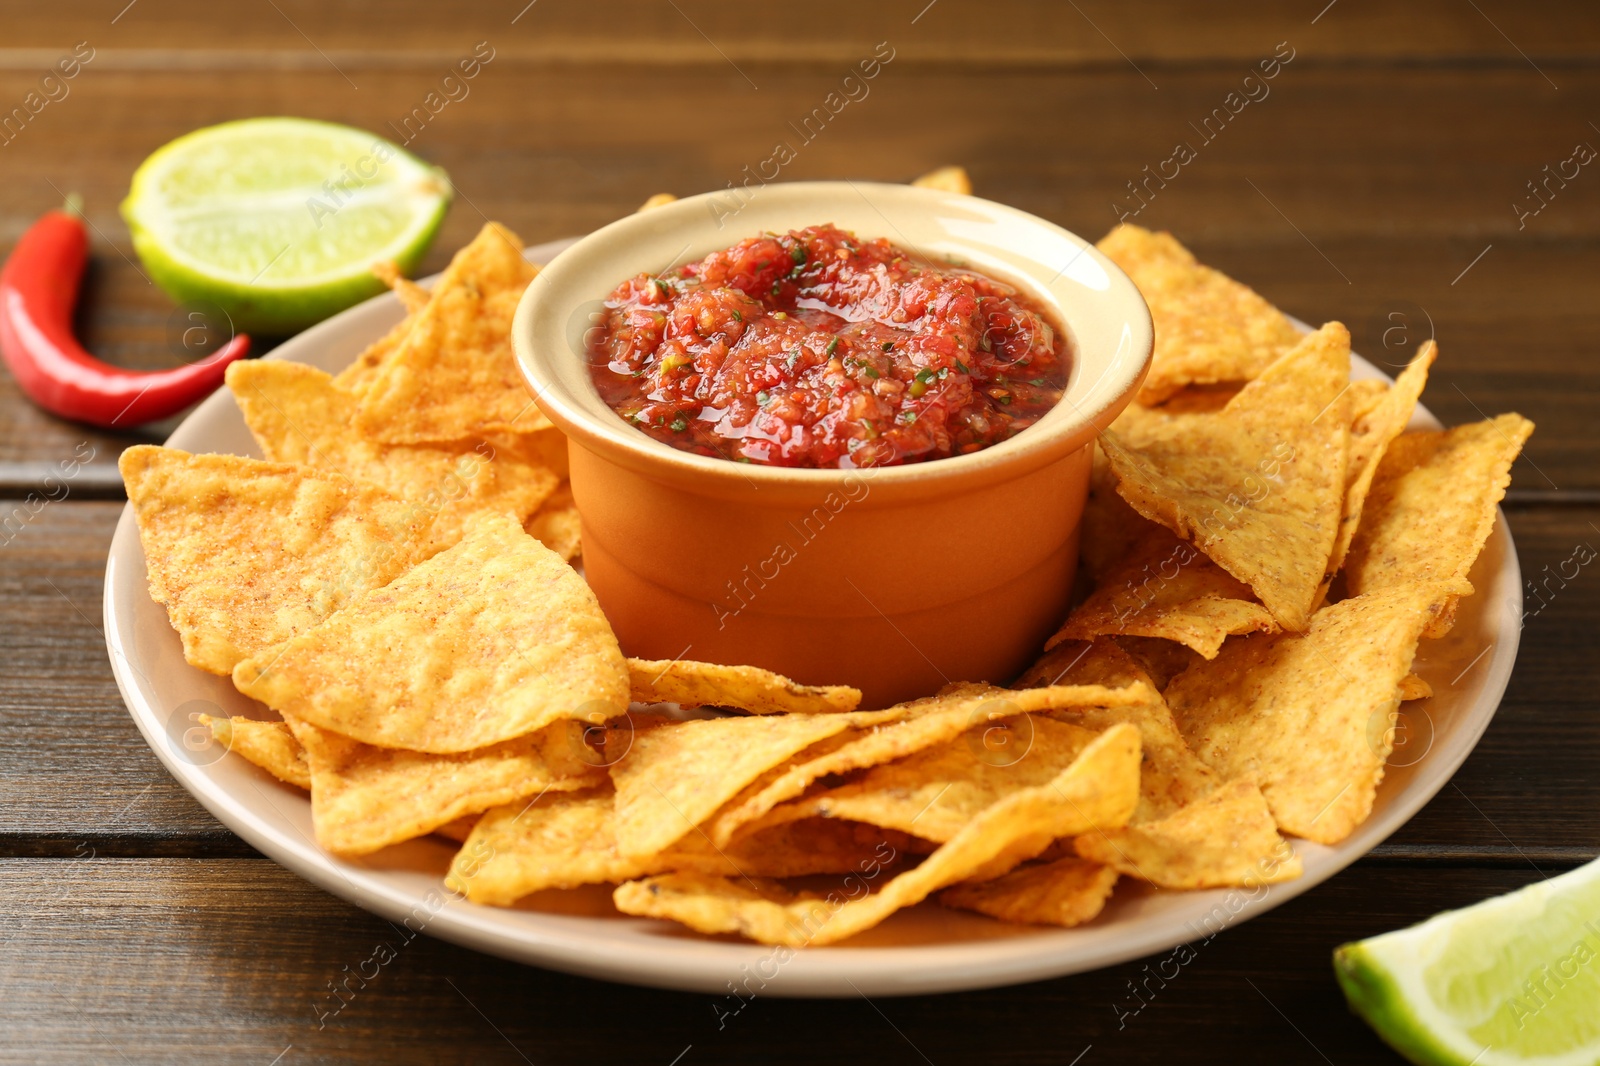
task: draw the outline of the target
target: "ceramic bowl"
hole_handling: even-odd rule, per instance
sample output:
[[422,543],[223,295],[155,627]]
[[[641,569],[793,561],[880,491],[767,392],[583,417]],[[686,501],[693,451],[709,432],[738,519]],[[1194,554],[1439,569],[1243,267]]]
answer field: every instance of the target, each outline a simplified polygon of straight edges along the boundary
[[[627,655],[655,659],[687,658],[768,667],[803,682],[856,685],[870,706],[930,694],[951,680],[1007,682],[1035,657],[1069,603],[1095,436],[1131,401],[1147,370],[1153,341],[1149,312],[1132,282],[1090,243],[1040,218],[983,199],[901,185],[817,181],[703,194],[623,219],[582,239],[548,265],[526,291],[512,328],[517,358],[539,407],[569,438],[571,484],[582,522],[585,572]],[[826,470],[770,467],[690,454],[656,441],[623,421],[603,402],[590,377],[584,340],[607,293],[638,272],[664,272],[754,235],[831,222],[866,238],[880,237],[932,259],[955,261],[1024,288],[1066,332],[1074,359],[1064,399],[1035,425],[998,445],[962,456],[878,469]]]

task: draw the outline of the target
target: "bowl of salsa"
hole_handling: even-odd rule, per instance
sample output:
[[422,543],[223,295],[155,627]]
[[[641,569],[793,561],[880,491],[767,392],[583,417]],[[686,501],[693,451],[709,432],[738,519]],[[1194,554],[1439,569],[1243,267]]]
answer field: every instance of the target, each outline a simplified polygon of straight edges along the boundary
[[745,189],[730,213],[727,193],[693,197],[621,220],[583,239],[552,262],[529,286],[512,329],[520,365],[541,410],[568,435],[573,493],[582,519],[585,572],[628,655],[757,664],[809,683],[853,683],[875,704],[925,695],[954,680],[1006,682],[1035,656],[1070,600],[1094,437],[1132,400],[1152,350],[1149,313],[1133,284],[1089,243],[1046,221],[975,197],[898,185],[822,181]]
[[641,432],[676,449],[738,462],[822,469],[878,468],[970,454],[1010,438],[1035,423],[1061,400],[1071,365],[1066,335],[1025,290],[962,264],[929,259],[884,237],[863,238],[830,223],[779,233],[762,233],[665,272],[636,274],[613,289],[585,341],[593,382],[608,406]]

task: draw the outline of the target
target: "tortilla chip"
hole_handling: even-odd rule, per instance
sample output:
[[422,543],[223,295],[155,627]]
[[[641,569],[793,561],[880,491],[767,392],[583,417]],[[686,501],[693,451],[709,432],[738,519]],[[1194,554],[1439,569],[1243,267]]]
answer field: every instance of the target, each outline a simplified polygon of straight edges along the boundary
[[[883,831],[875,826],[825,818],[796,819],[741,839],[726,849],[715,846],[702,831],[687,835],[670,849],[652,858],[645,873],[690,872],[734,878],[799,877],[860,871],[865,864],[890,865],[911,854],[912,838],[904,834]],[[933,845],[922,842],[926,851],[933,851]]]
[[437,827],[432,830],[433,834],[463,844],[470,836],[481,816],[480,812],[460,817]]
[[683,660],[662,661],[629,659],[632,701],[640,703],[673,702],[683,707],[712,706],[738,709],[755,714],[808,714],[853,711],[860,704],[861,691],[847,686],[805,686],[781,675],[752,666],[731,666]]
[[520,461],[514,452],[498,450],[491,442],[468,440],[451,445],[418,446],[388,445],[364,437],[354,427],[358,399],[334,386],[332,377],[315,368],[282,360],[246,360],[230,365],[226,380],[254,437],[269,460],[298,463],[365,479],[410,502],[432,519],[433,537],[429,554],[459,542],[467,516],[478,513],[507,513],[528,522],[560,484],[557,475],[540,464]]
[[1122,721],[1139,729],[1143,764],[1140,781],[1140,800],[1129,824],[1155,822],[1206,796],[1220,784],[1221,779],[1192,752],[1164,700],[1152,690],[1150,676],[1135,658],[1116,644],[1102,639],[1091,644],[1065,643],[1057,646],[1018,681],[1018,686],[1043,683],[1117,686],[1142,685],[1146,696],[1138,701],[1115,707],[1082,707],[1052,712],[1053,717],[1095,731],[1102,731]]
[[1227,636],[1258,631],[1276,631],[1279,627],[1268,611],[1251,597],[1250,590],[1191,545],[1177,539],[1167,528],[1150,523],[1144,538],[1126,558],[1103,575],[1090,597],[1076,609],[1046,645],[1047,650],[1067,640],[1088,640],[1107,635],[1130,635],[1161,638],[1182,643],[1206,658],[1214,658]]
[[1047,924],[1071,927],[1090,921],[1101,912],[1119,876],[1113,868],[1073,857],[1066,857],[1049,862],[1026,865],[998,878],[981,882],[964,882],[943,890],[936,899],[945,906],[971,910],[1005,921],[1023,924]]
[[1284,629],[1303,631],[1317,599],[1343,511],[1348,423],[1343,392],[1349,373],[1349,337],[1343,326],[1331,322],[1249,383],[1220,414],[1187,416],[1133,450],[1108,429],[1100,439],[1119,481],[1118,491],[1143,515],[1191,541],[1222,568],[1246,584]]
[[[1002,723],[983,723],[953,739],[892,762],[878,765],[846,784],[811,793],[773,810],[760,824],[809,816],[850,820],[899,831],[939,843],[953,839],[977,814],[1011,793],[1045,784],[1067,768],[1096,737],[1096,732],[1043,716],[1018,715]],[[1004,733],[1004,740],[996,741],[994,733]]]
[[169,618],[181,637],[187,663],[226,676],[236,664],[314,626],[368,590],[382,586],[417,560],[429,536],[427,518],[374,485],[299,467],[227,455],[195,455],[168,448],[140,444],[123,451],[119,464],[140,531],[153,599],[167,607]]
[[547,793],[532,800],[497,807],[485,812],[453,862],[444,884],[477,904],[508,905],[537,890],[625,880],[641,874],[643,864],[623,857],[616,851],[612,791],[604,787],[577,792]]
[[1187,386],[1165,398],[1158,407],[1146,407],[1136,404],[1127,409],[1139,412],[1153,412],[1168,417],[1185,414],[1200,414],[1215,413],[1223,409],[1241,389],[1242,383],[1231,383]]
[[1291,880],[1302,874],[1301,860],[1278,833],[1271,813],[1258,787],[1248,779],[1228,783],[1161,820],[1080,835],[1073,843],[1081,857],[1164,888],[1183,890],[1234,886],[1253,887]]
[[255,720],[243,717],[219,718],[201,714],[198,721],[209,727],[213,737],[228,750],[237,754],[284,782],[309,791],[311,787],[311,776],[304,749],[285,723]]
[[[1448,430],[1402,434],[1390,444],[1377,469],[1361,522],[1352,541],[1345,568],[1348,591],[1353,595],[1425,582],[1461,581],[1468,595],[1473,591],[1466,577],[1493,529],[1498,505],[1510,480],[1510,467],[1535,426],[1518,414],[1504,414],[1494,419]],[[1454,599],[1423,635],[1440,637],[1453,625]]]
[[1305,634],[1258,635],[1229,642],[1215,660],[1199,663],[1174,680],[1164,694],[1184,736],[1196,754],[1225,779],[1248,778],[1258,783],[1281,831],[1329,845],[1347,837],[1370,812],[1392,743],[1400,680],[1408,673],[1419,637],[1454,589],[1437,584],[1379,590],[1320,609]]
[[1300,334],[1288,318],[1249,288],[1196,261],[1193,255],[1168,233],[1153,233],[1135,225],[1118,225],[1096,245],[1131,277],[1150,307],[1156,341],[1151,368],[1139,394],[1139,403],[1156,404],[1184,385],[1253,380],[1300,341]]
[[640,213],[674,202],[679,198],[672,194],[663,192],[651,195],[635,212]]
[[1146,686],[1135,684],[1117,690],[1096,684],[1082,686],[1064,685],[1013,691],[983,685],[962,683],[949,686],[936,696],[893,707],[881,721],[867,723],[860,732],[849,733],[834,747],[822,747],[790,765],[782,766],[768,779],[754,781],[707,824],[710,838],[723,847],[781,803],[802,794],[811,784],[824,776],[868,768],[899,759],[956,737],[974,727],[1022,714],[1077,707],[1118,706],[1137,703],[1153,694]]
[[858,870],[864,861],[894,856],[897,850],[869,827],[812,820],[791,823],[725,850],[716,848],[701,834],[691,834],[662,854],[633,858],[623,856],[616,845],[614,792],[609,787],[578,792],[550,793],[486,811],[454,860],[445,884],[477,904],[508,905],[533,891],[626,880],[657,872],[683,870],[726,877],[784,877]]
[[488,223],[470,245],[459,251],[434,287],[428,303],[360,401],[357,426],[368,437],[394,444],[454,441],[492,431],[539,432],[549,425],[536,409],[517,368],[510,340],[511,321],[522,293],[538,270],[522,258],[520,238],[498,224]]
[[1116,490],[1116,478],[1104,453],[1097,443],[1094,450],[1089,490],[1081,522],[1080,561],[1092,580],[1098,584],[1109,570],[1124,559],[1155,524],[1135,511]]
[[362,397],[378,378],[384,366],[399,348],[410,332],[415,322],[415,315],[407,315],[388,332],[361,352],[355,360],[333,378],[333,385],[358,397]]
[[579,513],[574,502],[569,484],[563,483],[541,506],[539,510],[523,525],[526,531],[570,563],[581,554],[581,527]]
[[934,170],[917,178],[910,183],[912,186],[967,195],[971,195],[973,190],[969,175],[962,166],[946,166]]
[[1163,692],[1173,679],[1196,662],[1204,658],[1186,646],[1165,639],[1125,636],[1115,638],[1115,644],[1128,654],[1145,672],[1158,690]]
[[1353,416],[1346,474],[1347,487],[1342,519],[1324,579],[1330,581],[1342,566],[1360,521],[1366,499],[1382,458],[1392,441],[1402,433],[1411,418],[1436,356],[1436,344],[1431,340],[1424,344],[1408,366],[1398,377],[1393,388],[1384,390],[1370,407],[1362,396],[1363,413]]
[[1430,684],[1413,672],[1401,680],[1399,687],[1399,698],[1401,702],[1406,702],[1431,698],[1433,694],[1433,690]]
[[312,777],[312,821],[319,845],[336,854],[361,855],[428,833],[456,819],[547,790],[574,790],[602,784],[605,774],[586,765],[572,751],[563,729],[546,730],[479,750],[449,756],[373,747],[290,717],[287,724],[304,748]]
[[366,593],[314,629],[238,665],[233,674],[238,689],[285,714],[368,744],[440,754],[468,752],[529,734],[561,719],[581,718],[595,723],[627,710],[627,669],[615,638],[594,597],[579,575],[506,516],[475,516],[459,544],[421,563],[383,588]]
[[407,315],[381,338],[374,342],[334,378],[334,385],[360,398],[377,378],[381,369],[398,349],[411,330],[417,315],[427,302],[428,293],[399,275],[398,268],[392,263],[375,265],[374,273],[394,290],[406,308]]
[[750,879],[733,880],[686,873],[669,874],[623,884],[613,894],[614,903],[624,913],[671,918],[705,933],[738,933],[762,943],[802,946],[830,944],[872,927],[897,910],[915,904],[941,888],[977,876],[1001,876],[1060,837],[1123,824],[1137,803],[1138,733],[1131,726],[1120,725],[1100,736],[1066,769],[1044,785],[1015,792],[986,809],[914,869],[891,878],[878,892],[857,896],[852,885],[826,896],[792,893],[776,883]]
[[692,831],[756,778],[816,743],[856,725],[870,725],[893,716],[881,711],[849,714],[735,717],[669,722],[635,733],[629,753],[609,767],[616,790],[618,848],[624,856],[651,856],[663,851]]
[[[1347,393],[1350,414],[1353,425],[1359,422],[1373,411],[1390,390],[1389,382],[1381,378],[1364,378],[1350,382]],[[1357,464],[1351,462],[1350,466],[1353,470]]]
[[394,261],[380,261],[372,266],[372,273],[387,285],[401,301],[405,307],[408,315],[417,313],[426,305],[429,299],[428,291],[404,276]]

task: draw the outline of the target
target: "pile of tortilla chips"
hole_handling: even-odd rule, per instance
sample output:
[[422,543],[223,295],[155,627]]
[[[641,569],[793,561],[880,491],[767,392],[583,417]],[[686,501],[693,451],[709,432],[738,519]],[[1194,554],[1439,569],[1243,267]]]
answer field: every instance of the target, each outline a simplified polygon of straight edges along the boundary
[[[429,833],[459,842],[445,884],[470,902],[506,906],[542,891],[612,883],[617,910],[789,947],[833,944],[925,899],[1013,922],[1071,926],[1094,919],[1123,877],[1171,890],[1270,884],[1299,876],[1302,862],[1285,836],[1331,845],[1369,814],[1391,746],[1399,701],[1431,694],[1411,669],[1419,642],[1448,630],[1530,424],[1515,414],[1446,432],[1404,432],[1436,352],[1427,345],[1395,384],[1350,381],[1349,334],[1336,322],[1305,336],[1253,291],[1200,264],[1170,236],[1122,226],[1101,243],[1145,292],[1156,324],[1156,362],[1142,396],[1101,439],[1083,531],[1088,591],[1036,664],[1010,688],[963,682],[894,708],[862,709],[856,688],[798,683],[753,666],[627,659],[578,571],[577,517],[563,482],[565,441],[529,404],[509,352],[510,311],[532,275],[511,233],[489,225],[428,292],[386,271],[409,314],[339,376],[279,360],[235,364],[227,379],[266,460],[133,447],[121,461],[146,553],[152,595],[166,606],[191,664],[225,675],[282,719],[207,719],[218,742],[310,796],[317,841],[335,854],[362,855]],[[939,172],[927,184],[965,192],[965,173]]]
[[[1148,300],[1155,326],[1155,358],[1144,390],[1100,439],[1085,522],[1085,567],[1093,589],[1064,622],[1034,674],[1047,681],[1081,679],[1084,665],[1119,648],[1159,677],[1163,703],[1187,748],[1224,788],[1250,781],[1280,832],[1328,845],[1347,837],[1369,814],[1392,746],[1399,702],[1432,695],[1428,684],[1410,672],[1419,641],[1449,631],[1458,599],[1473,592],[1468,573],[1488,539],[1515,460],[1533,425],[1515,413],[1446,431],[1406,432],[1437,350],[1426,342],[1394,383],[1350,380],[1349,335],[1338,322],[1303,336],[1260,296],[1197,261],[1173,237],[1123,225],[1099,242],[1102,250],[1128,272]],[[1108,843],[1077,847],[1081,856],[1130,862],[1158,845],[1170,849],[1196,805],[1146,827],[1140,818]],[[1217,805],[1228,795],[1221,787],[1206,794]],[[1190,861],[1204,849],[1185,846]]]

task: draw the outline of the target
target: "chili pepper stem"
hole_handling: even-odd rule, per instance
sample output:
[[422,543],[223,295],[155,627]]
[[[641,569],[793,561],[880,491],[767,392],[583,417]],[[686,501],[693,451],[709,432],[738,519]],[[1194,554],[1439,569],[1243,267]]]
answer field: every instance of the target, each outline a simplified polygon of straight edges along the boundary
[[82,195],[76,192],[68,193],[62,208],[63,212],[76,218],[84,218]]

